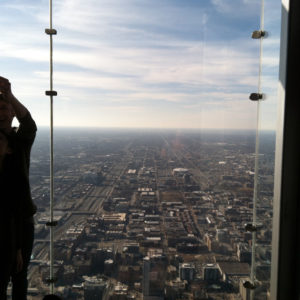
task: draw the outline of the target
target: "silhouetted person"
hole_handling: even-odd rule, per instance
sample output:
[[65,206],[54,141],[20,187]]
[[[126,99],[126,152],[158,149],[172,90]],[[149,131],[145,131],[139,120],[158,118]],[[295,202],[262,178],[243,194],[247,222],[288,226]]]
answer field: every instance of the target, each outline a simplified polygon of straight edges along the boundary
[[[10,144],[10,152],[9,159],[6,163],[8,169],[14,169],[14,175],[18,180],[13,183],[12,191],[18,190],[18,206],[22,208],[21,213],[21,230],[19,239],[20,243],[17,253],[20,257],[14,261],[17,263],[22,259],[22,267],[19,272],[20,266],[17,265],[12,268],[12,275],[11,277],[13,286],[12,291],[12,300],[26,300],[28,283],[27,278],[27,271],[30,260],[33,245],[34,233],[34,223],[33,216],[36,212],[36,207],[32,201],[29,182],[29,176],[30,156],[31,148],[35,138],[37,128],[29,112],[14,96],[12,92],[10,83],[6,78],[0,77],[0,130],[6,134]],[[12,127],[12,122],[15,115],[18,120],[20,125],[17,129]],[[17,197],[7,191],[5,197]],[[2,191],[0,191],[2,200]]]
[[20,201],[23,190],[18,188],[18,186],[22,181],[21,176],[15,173],[18,160],[13,157],[13,155],[7,134],[0,129],[0,189],[1,193],[0,208],[0,251],[1,255],[0,262],[0,299],[5,300],[7,288],[12,272],[20,272],[22,268],[23,262],[21,252],[22,228],[21,230],[22,220],[22,202]]
[[16,247],[14,242],[16,239],[16,235],[14,231],[14,226],[15,216],[11,206],[8,204],[12,203],[11,199],[7,199],[7,193],[6,189],[8,176],[5,174],[7,169],[6,166],[6,159],[9,152],[8,141],[7,137],[4,133],[0,131],[0,187],[1,191],[0,214],[0,251],[2,259],[0,265],[0,299],[2,300],[6,299],[6,293],[7,287],[14,262],[16,255]]

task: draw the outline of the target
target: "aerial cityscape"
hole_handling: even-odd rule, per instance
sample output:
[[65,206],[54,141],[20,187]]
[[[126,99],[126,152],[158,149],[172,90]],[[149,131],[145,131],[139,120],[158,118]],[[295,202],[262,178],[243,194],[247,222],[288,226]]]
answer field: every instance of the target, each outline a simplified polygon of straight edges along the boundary
[[[35,237],[28,274],[28,300],[39,300],[51,292],[67,300],[164,300],[205,300],[270,300],[275,140],[280,104],[278,97],[279,62],[284,57],[280,55],[281,43],[284,5],[282,1],[246,0],[167,1],[139,0],[79,0],[39,1],[1,0],[0,5],[1,13],[1,75],[10,80],[14,93],[30,112],[38,128],[30,159],[30,183],[32,198],[38,209],[34,216]],[[54,169],[50,157],[50,124],[54,126]],[[9,284],[8,299],[12,300],[18,284]],[[22,265],[22,256],[17,256],[15,270]],[[25,226],[16,226],[19,232],[25,232]],[[15,234],[27,241],[24,234]],[[26,151],[26,167],[29,162]],[[58,94],[58,101],[52,99]],[[50,199],[54,202],[51,210]]]
[[[252,232],[246,228],[253,220],[254,164],[255,160],[255,131],[208,130],[92,129],[55,129],[54,158],[54,216],[59,225],[55,227],[54,259],[55,287],[56,293],[67,299],[89,300],[100,299],[249,299],[249,289],[245,289],[244,282],[249,280],[251,266]],[[49,229],[46,225],[49,219],[49,131],[41,128],[32,151],[31,168],[32,197],[37,205],[35,241],[29,275],[29,299],[36,300],[49,291]],[[256,280],[255,299],[267,299],[269,291],[272,227],[272,211],[275,132],[262,132],[260,138],[258,192],[256,213],[258,221],[256,236],[255,266]]]

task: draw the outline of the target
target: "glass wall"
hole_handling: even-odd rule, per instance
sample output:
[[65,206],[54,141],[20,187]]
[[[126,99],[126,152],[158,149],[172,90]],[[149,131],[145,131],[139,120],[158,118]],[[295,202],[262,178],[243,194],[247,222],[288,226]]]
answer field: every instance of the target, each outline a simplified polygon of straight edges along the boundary
[[[59,92],[54,104],[54,216],[58,224],[55,228],[54,261],[55,292],[67,299],[148,299],[245,299],[266,299],[269,291],[272,211],[280,16],[280,1],[265,0],[261,10],[262,1],[130,1],[65,0],[53,2],[53,24],[59,33],[54,38],[54,89]],[[31,168],[32,195],[37,206],[35,240],[29,272],[29,294],[32,300],[49,293],[49,229],[46,224],[49,220],[49,112],[47,99],[40,100],[48,86],[48,37],[42,38],[43,29],[48,27],[48,6],[44,1],[27,5],[5,1],[0,6],[11,17],[18,17],[29,34],[25,40],[15,40],[3,32],[6,47],[2,46],[1,62],[14,61],[18,63],[5,69],[5,75],[15,82],[15,93],[31,112],[39,129],[32,153]],[[262,40],[251,39],[251,32],[264,28],[267,33]],[[249,100],[249,94],[263,92],[263,99],[258,102]],[[18,27],[7,21],[15,33]],[[260,22],[262,10],[264,15],[262,28]],[[256,227],[254,235],[249,229]]]
[[279,71],[279,58],[281,5],[280,1],[264,1],[263,24],[263,28],[265,35],[260,42],[262,43],[261,54],[261,60],[260,91],[263,95],[263,99],[259,102],[258,142],[257,149],[258,153],[257,160],[257,189],[256,220],[257,224],[255,252],[255,265],[253,269],[255,283],[256,287],[252,295],[253,299],[267,299],[270,293],[271,259],[272,250],[271,246],[272,236],[273,196],[274,185],[275,145],[277,122],[278,85]]

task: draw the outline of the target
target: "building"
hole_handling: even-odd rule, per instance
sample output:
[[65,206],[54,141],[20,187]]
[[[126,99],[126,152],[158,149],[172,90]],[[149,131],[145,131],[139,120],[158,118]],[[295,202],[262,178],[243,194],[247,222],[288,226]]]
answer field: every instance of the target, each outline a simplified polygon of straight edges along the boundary
[[229,237],[228,230],[226,229],[217,229],[216,232],[216,240],[223,243],[228,243],[229,241]]
[[176,176],[185,176],[183,175],[188,174],[189,170],[185,168],[176,168],[174,169],[173,170],[173,175]]
[[248,263],[232,262],[219,262],[218,265],[219,265],[223,281],[227,281],[231,279],[229,278],[236,277],[246,277],[250,275],[250,267]]
[[107,283],[101,278],[84,276],[85,281],[83,285],[84,291],[84,300],[100,300],[102,299],[107,287]]
[[190,263],[180,263],[179,266],[179,276],[181,280],[193,281],[195,274],[195,268],[194,264]]
[[166,284],[165,291],[165,295],[166,299],[174,300],[176,299],[180,299],[180,298],[186,289],[186,282],[180,281],[182,280],[177,279],[177,280],[168,281]]
[[203,268],[203,279],[206,281],[210,282],[214,282],[219,281],[220,277],[220,270],[218,264],[205,264]]
[[244,287],[244,283],[247,281],[250,281],[250,278],[246,277],[242,278],[240,278],[239,285],[239,291],[241,296],[243,300],[248,300],[252,299],[250,297],[251,290]]
[[251,264],[251,249],[249,245],[245,243],[239,243],[237,246],[237,256],[240,262],[245,262]]
[[166,273],[167,265],[166,260],[164,255],[160,253],[155,253],[155,251],[148,253],[148,256],[143,258],[143,282],[142,287],[143,299],[148,300],[154,300],[164,299],[164,293],[165,283],[167,272]]

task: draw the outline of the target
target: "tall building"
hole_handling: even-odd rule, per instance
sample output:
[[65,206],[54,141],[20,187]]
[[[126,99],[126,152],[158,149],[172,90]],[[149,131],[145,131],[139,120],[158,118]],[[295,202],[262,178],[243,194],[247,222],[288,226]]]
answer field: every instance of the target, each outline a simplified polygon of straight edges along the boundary
[[148,300],[155,300],[164,299],[164,292],[166,276],[166,259],[164,255],[160,253],[149,253],[143,260],[143,283],[142,285],[143,299]]

